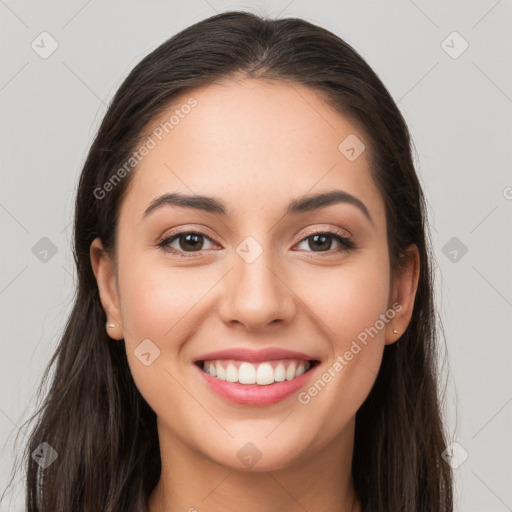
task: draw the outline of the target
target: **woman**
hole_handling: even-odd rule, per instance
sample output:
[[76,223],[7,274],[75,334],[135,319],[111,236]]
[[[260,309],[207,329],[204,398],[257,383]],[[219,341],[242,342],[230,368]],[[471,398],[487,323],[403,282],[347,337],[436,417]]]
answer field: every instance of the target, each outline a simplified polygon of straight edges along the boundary
[[452,512],[452,471],[441,455],[446,443],[437,386],[435,309],[424,196],[413,165],[408,128],[394,101],[372,69],[347,43],[328,31],[299,19],[268,20],[246,12],[227,12],[196,23],[158,47],[133,69],[114,97],[88,155],[80,178],[75,211],[75,256],[79,283],[74,306],[57,350],[46,372],[55,364],[53,380],[27,447],[27,511],[173,511],[178,510]]

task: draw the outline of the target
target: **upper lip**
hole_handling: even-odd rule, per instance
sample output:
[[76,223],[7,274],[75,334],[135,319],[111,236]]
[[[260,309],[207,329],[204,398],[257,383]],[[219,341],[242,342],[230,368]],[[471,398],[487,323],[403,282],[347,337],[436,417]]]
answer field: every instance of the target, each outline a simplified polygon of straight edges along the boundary
[[262,362],[283,359],[300,359],[312,361],[316,360],[315,358],[309,355],[302,353],[279,348],[271,347],[259,350],[254,350],[246,348],[235,348],[227,349],[206,353],[194,359],[194,363],[207,360],[237,360],[251,362]]

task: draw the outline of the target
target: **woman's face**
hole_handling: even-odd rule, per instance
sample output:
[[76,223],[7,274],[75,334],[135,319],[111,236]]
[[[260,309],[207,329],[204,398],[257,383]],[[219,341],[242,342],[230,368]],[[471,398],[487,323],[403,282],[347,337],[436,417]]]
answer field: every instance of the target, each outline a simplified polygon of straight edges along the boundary
[[[151,127],[153,143],[144,140],[149,149],[138,165],[120,209],[116,264],[99,257],[100,239],[93,243],[91,255],[107,317],[116,326],[108,331],[113,338],[124,338],[129,364],[137,387],[158,417],[160,435],[218,463],[237,468],[276,469],[304,461],[325,448],[350,447],[356,413],[375,383],[385,344],[398,340],[410,319],[417,281],[417,269],[393,280],[390,274],[384,201],[370,174],[368,147],[364,150],[365,136],[306,87],[251,79],[213,85],[184,96]],[[215,376],[207,376],[198,363],[210,352],[244,348],[257,352],[270,347],[298,353],[265,353],[255,362],[244,352],[214,357]],[[165,194],[187,197],[197,207],[154,201]],[[339,200],[307,203],[307,197],[336,192]],[[308,372],[295,377],[303,359],[316,361]],[[256,378],[267,384],[239,384],[231,380],[251,382]]]

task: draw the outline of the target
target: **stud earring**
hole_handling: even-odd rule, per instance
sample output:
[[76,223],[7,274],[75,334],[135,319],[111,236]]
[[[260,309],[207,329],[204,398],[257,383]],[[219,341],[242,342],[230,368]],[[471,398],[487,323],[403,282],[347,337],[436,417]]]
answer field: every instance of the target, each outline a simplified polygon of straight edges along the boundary
[[398,331],[395,329],[393,329],[393,332],[396,334],[398,334]]
[[115,324],[107,322],[106,325],[107,330],[109,328],[114,328],[115,326]]

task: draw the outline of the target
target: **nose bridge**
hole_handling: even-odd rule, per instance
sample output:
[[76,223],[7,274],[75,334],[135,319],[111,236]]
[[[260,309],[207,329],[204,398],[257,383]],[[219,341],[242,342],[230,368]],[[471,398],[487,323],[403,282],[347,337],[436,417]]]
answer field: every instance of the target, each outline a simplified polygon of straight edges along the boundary
[[227,284],[224,314],[224,320],[230,322],[237,321],[243,324],[250,330],[260,329],[278,320],[285,323],[289,321],[294,311],[294,305],[293,294],[285,284],[285,276],[280,276],[280,265],[276,264],[277,258],[269,247],[265,247],[253,237],[247,237],[239,245],[234,256],[234,267]]

